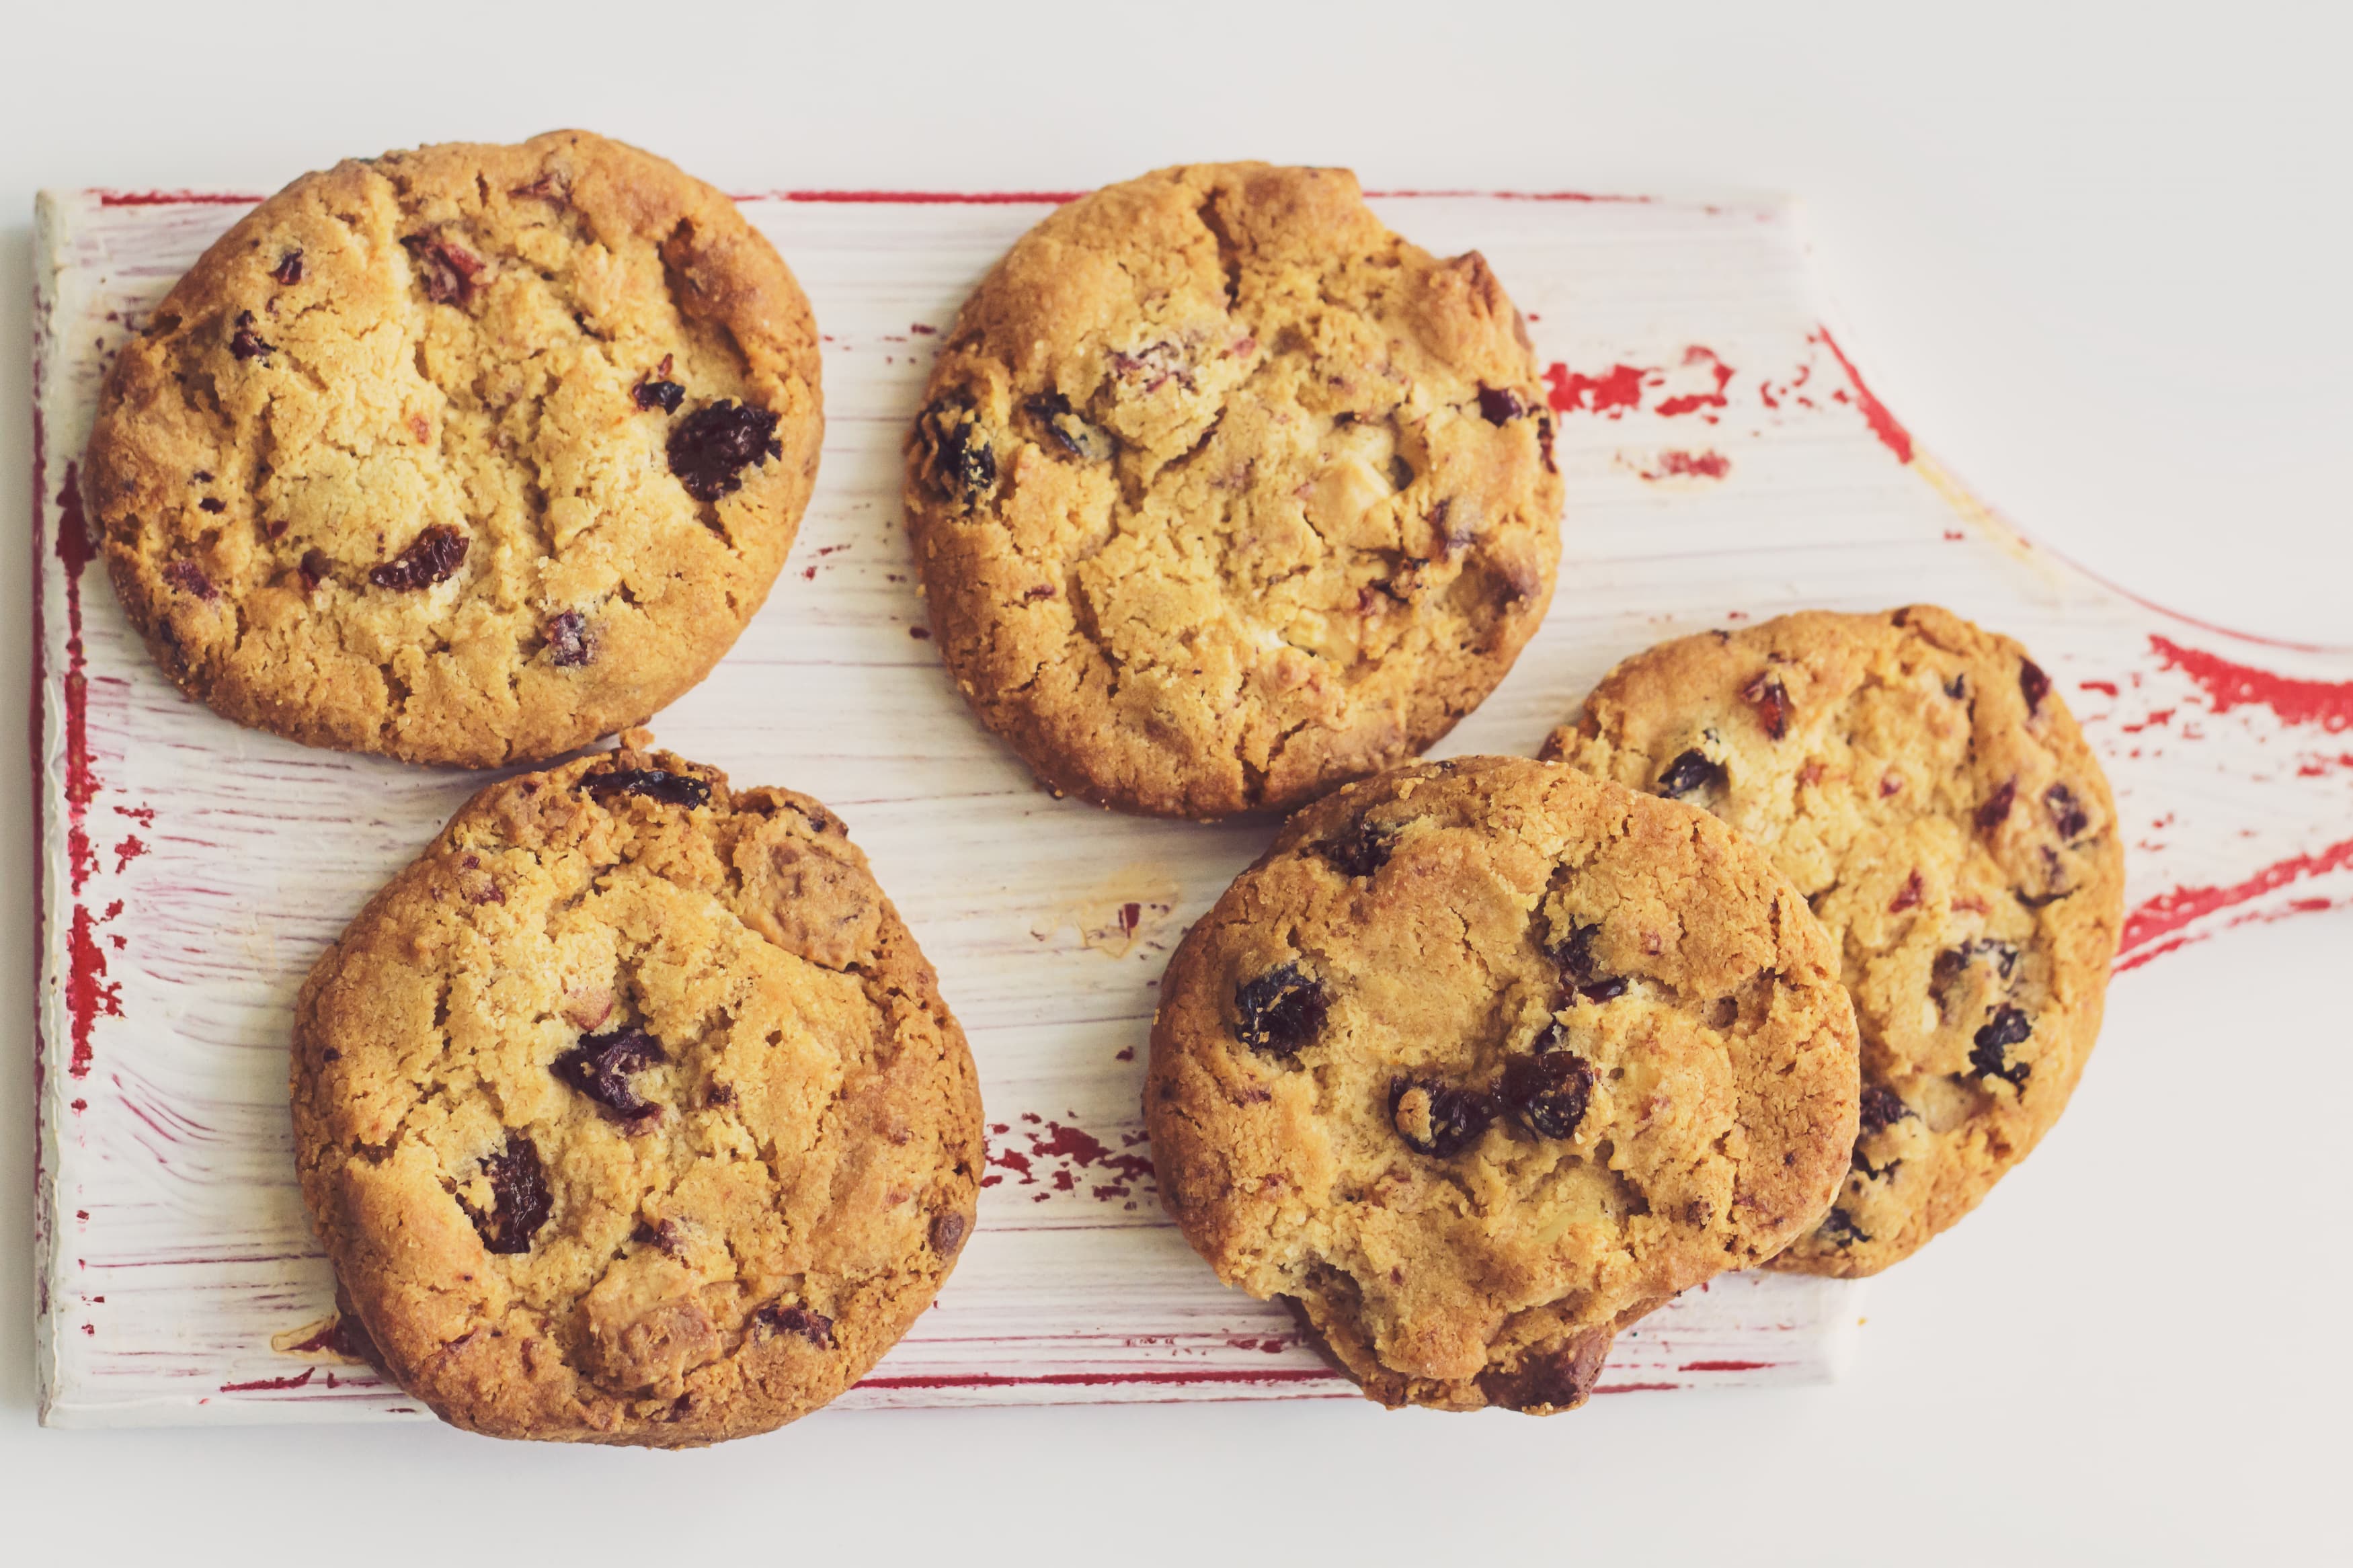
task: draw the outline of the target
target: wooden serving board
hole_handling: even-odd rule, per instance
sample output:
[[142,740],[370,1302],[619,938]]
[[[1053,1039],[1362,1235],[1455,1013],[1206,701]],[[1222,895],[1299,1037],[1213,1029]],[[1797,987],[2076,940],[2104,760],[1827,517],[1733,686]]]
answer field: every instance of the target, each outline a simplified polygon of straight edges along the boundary
[[[1222,1289],[1160,1215],[1137,1103],[1148,1018],[1167,951],[1272,831],[1139,821],[1049,798],[970,716],[930,647],[898,513],[899,446],[942,329],[984,269],[1061,196],[777,193],[744,203],[798,272],[824,327],[828,435],[815,503],[774,597],[714,676],[654,721],[661,743],[754,782],[807,790],[839,810],[934,963],[979,1059],[992,1140],[978,1231],[934,1310],[841,1406],[1346,1396],[1280,1310]],[[62,1426],[417,1417],[423,1413],[374,1373],[315,1345],[332,1292],[293,1183],[283,1061],[293,992],[321,949],[482,779],[311,750],[235,727],[181,698],[151,666],[94,562],[74,476],[110,351],[252,196],[87,192],[43,195],[37,230],[35,754],[41,868],[38,1348],[42,1418]],[[1536,195],[1397,193],[1374,203],[1393,226],[1439,253],[1481,248],[1527,314],[1550,388],[1568,496],[1561,584],[1548,622],[1496,695],[1437,751],[1530,752],[1613,660],[1664,637],[1813,605],[1862,610],[1930,599],[2021,637],[2052,672],[2109,765],[2132,849],[2121,972],[2226,929],[2353,903],[2353,653],[2263,642],[2168,616],[2032,546],[1971,499],[1869,392],[1816,304],[1789,208]],[[1851,1350],[1858,1286],[1745,1274],[1689,1294],[1620,1337],[1601,1392],[1824,1380]]]

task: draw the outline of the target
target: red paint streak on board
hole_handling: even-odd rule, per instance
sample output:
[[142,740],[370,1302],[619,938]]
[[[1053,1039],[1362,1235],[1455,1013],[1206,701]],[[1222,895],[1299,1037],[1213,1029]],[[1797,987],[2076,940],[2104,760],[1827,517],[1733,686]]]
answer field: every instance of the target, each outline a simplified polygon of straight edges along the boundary
[[1630,1384],[1597,1386],[1591,1392],[1595,1394],[1610,1394],[1652,1391],[1679,1391],[1683,1385],[1671,1383],[1633,1383]]
[[115,847],[113,851],[117,858],[116,874],[120,875],[130,862],[147,852],[148,846],[135,835],[130,835]]
[[1641,479],[1654,482],[1673,478],[1724,479],[1731,468],[1729,458],[1714,450],[1698,451],[1668,450],[1661,453],[1653,466],[1638,470]]
[[976,1374],[919,1375],[868,1378],[854,1386],[869,1389],[929,1389],[1037,1385],[1080,1386],[1111,1386],[1132,1384],[1280,1384],[1341,1381],[1338,1374],[1320,1369],[1308,1369],[1141,1371],[1093,1373],[1063,1373],[1033,1375]]
[[2119,696],[2119,689],[2116,683],[2105,680],[2084,680],[2079,682],[2079,688],[2084,690],[2101,693],[2112,698]]
[[106,983],[107,965],[103,951],[95,938],[96,921],[86,905],[75,904],[69,931],[69,963],[65,989],[71,1043],[69,1075],[77,1079],[88,1076],[92,1061],[91,1036],[99,1015],[121,1017],[121,983]]
[[63,679],[70,885],[79,894],[96,868],[96,857],[86,825],[88,807],[97,790],[87,731],[88,683],[79,588],[83,569],[96,558],[82,510],[76,463],[68,463],[57,500],[61,513],[55,552],[64,566],[68,617],[68,668]]
[[2151,646],[2166,668],[2181,671],[2206,692],[2215,714],[2242,706],[2258,705],[2269,708],[2284,724],[2316,723],[2330,733],[2353,728],[2353,681],[2335,682],[2286,678],[2177,644],[2160,635],[2150,635]]
[[1617,364],[1601,376],[1589,376],[1569,371],[1565,363],[1556,363],[1548,366],[1543,375],[1550,387],[1547,401],[1556,412],[1566,413],[1585,410],[1619,419],[1627,409],[1640,408],[1645,377],[1652,373],[1641,367]]
[[2232,886],[2177,889],[2147,900],[2128,913],[2123,928],[2116,973],[2125,973],[2180,944],[2177,942],[2159,949],[2152,945],[2201,919],[2251,900],[2293,882],[2353,868],[2353,837],[2312,853],[2287,858]]
[[1853,391],[1855,400],[1873,435],[1895,455],[1899,461],[1907,465],[1913,460],[1914,447],[1911,436],[1867,386],[1858,371],[1841,349],[1827,328],[1820,326],[1812,336],[1829,350],[1843,370]]
[[1654,409],[1662,417],[1674,417],[1708,409],[1719,409],[1727,405],[1725,389],[1736,373],[1711,350],[1696,345],[1686,348],[1683,363],[1687,367],[1704,367],[1711,375],[1715,384],[1712,391],[1679,395],[1662,400]]
[[1531,192],[1454,189],[1406,189],[1370,191],[1364,194],[1370,198],[1456,198],[1473,197],[1515,201],[1553,202],[1581,204],[1610,204],[1648,205],[1655,199],[1650,195],[1589,193],[1574,191]]
[[969,193],[871,190],[791,190],[734,196],[739,201],[766,197],[797,203],[849,205],[1063,205],[1089,193],[1083,192],[978,192]]
[[1677,1369],[1682,1372],[1741,1372],[1768,1370],[1778,1363],[1736,1360],[1703,1360],[1683,1364]]
[[310,1368],[299,1374],[221,1384],[219,1393],[295,1389],[307,1385],[316,1374],[318,1368]]
[[185,205],[256,205],[264,198],[256,195],[185,190],[162,190],[158,191],[104,191],[100,194],[100,205],[106,207]]
[[[1078,1192],[1081,1173],[1096,1172],[1105,1178],[1088,1188],[1089,1194],[1099,1201],[1124,1201],[1133,1195],[1130,1184],[1152,1178],[1155,1167],[1144,1155],[1115,1151],[1084,1130],[1025,1112],[1020,1120],[1038,1130],[1024,1129],[1019,1135],[1027,1139],[1028,1150],[992,1146],[987,1161],[999,1172],[1013,1172],[1018,1186],[1047,1186],[1033,1197],[1040,1202],[1052,1192]],[[983,1179],[983,1186],[1001,1184],[1004,1175],[993,1172]],[[1127,1135],[1130,1146],[1145,1141],[1141,1133]]]

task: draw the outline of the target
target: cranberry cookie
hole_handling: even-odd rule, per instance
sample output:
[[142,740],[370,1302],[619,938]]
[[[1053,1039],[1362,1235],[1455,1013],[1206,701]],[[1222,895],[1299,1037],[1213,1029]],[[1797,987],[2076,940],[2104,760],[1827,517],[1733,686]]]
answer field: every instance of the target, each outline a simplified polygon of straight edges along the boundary
[[1187,937],[1171,962],[1154,1027],[1145,1107],[1168,1211],[1223,1279],[1261,1298],[1285,1298],[1369,1395],[1385,1404],[1551,1412],[1584,1402],[1618,1327],[1680,1290],[1771,1256],[1815,1225],[1836,1194],[1857,1124],[1856,1034],[1829,938],[1760,854],[1706,815],[1538,762],[1490,758],[1412,766],[1354,785],[1300,813]]
[[2037,1142],[2063,1110],[2095,1040],[2122,919],[2123,851],[2108,784],[2051,679],[2017,644],[1928,605],[1874,615],[1804,614],[1664,644],[1620,663],[1587,699],[1579,722],[1552,734],[1544,752],[1603,778],[1702,805],[1749,837],[1802,892],[1839,947],[1862,1037],[1862,1127],[1842,1193],[1820,1226],[1775,1262],[1781,1268],[1831,1275],[1868,1275],[1905,1258],[1966,1215]]
[[863,1375],[931,1301],[970,1231],[984,1151],[974,1066],[932,971],[836,818],[812,799],[773,787],[731,793],[719,772],[627,748],[492,785],[466,805],[425,854],[376,896],[312,972],[298,1000],[291,1089],[302,1193],[352,1306],[394,1380],[454,1424],[495,1436],[680,1447],[765,1431],[818,1408]]
[[644,719],[701,680],[761,605],[786,557],[814,482],[822,424],[817,335],[806,299],[782,261],[723,195],[650,154],[583,132],[565,131],[516,146],[439,145],[308,174],[248,214],[206,252],[132,335],[109,374],[82,473],[119,597],[170,679],[229,719],[314,744],[475,767],[546,758]]
[[1242,163],[1175,168],[1108,187],[1061,208],[1020,239],[966,302],[944,343],[909,443],[905,505],[941,652],[975,710],[1054,790],[1131,811],[1204,819],[1287,807],[1419,752],[1486,697],[1543,617],[1554,585],[1563,488],[1551,457],[1552,420],[1520,316],[1479,254],[1439,260],[1383,227],[1345,171]]

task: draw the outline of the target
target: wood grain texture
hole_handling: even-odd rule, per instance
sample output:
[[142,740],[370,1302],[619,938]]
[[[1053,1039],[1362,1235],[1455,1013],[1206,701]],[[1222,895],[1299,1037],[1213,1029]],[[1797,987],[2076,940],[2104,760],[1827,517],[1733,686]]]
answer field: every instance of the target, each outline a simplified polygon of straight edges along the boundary
[[[1220,1289],[1159,1213],[1136,1103],[1154,984],[1176,938],[1267,840],[1270,826],[1145,823],[1048,798],[971,718],[933,655],[898,514],[899,449],[937,337],[978,275],[1056,198],[784,193],[744,203],[798,272],[824,327],[829,430],[816,500],[775,596],[713,678],[656,720],[659,742],[753,783],[787,784],[837,807],[936,964],[982,1068],[993,1167],[976,1237],[934,1312],[840,1406],[1348,1396],[1277,1310]],[[293,1187],[283,1060],[293,990],[319,951],[481,780],[306,749],[233,727],[179,697],[149,664],[93,562],[72,473],[111,349],[250,197],[73,193],[42,197],[37,239],[37,796],[41,813],[38,1350],[43,1419],[72,1426],[418,1417],[371,1372],[299,1349],[331,1310],[331,1287]],[[1609,663],[1662,637],[1815,605],[1857,611],[1931,599],[2021,638],[2052,672],[2109,765],[2131,848],[2123,971],[2222,930],[2353,903],[2353,654],[2267,643],[2169,616],[2040,551],[1969,498],[1869,393],[1813,302],[1796,221],[1783,206],[1423,194],[1377,199],[1389,223],[1438,253],[1481,248],[1527,314],[1552,393],[1569,494],[1561,584],[1546,626],[1495,696],[1432,753],[1531,752]],[[1686,1296],[1620,1339],[1601,1391],[1820,1380],[1852,1351],[1855,1284],[1743,1274]]]

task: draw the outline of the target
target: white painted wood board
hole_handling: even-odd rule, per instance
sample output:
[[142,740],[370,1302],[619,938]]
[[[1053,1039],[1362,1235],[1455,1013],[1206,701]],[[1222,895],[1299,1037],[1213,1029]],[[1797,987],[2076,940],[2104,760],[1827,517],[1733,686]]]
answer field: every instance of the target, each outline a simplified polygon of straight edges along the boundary
[[[714,676],[654,721],[660,743],[754,782],[807,790],[839,811],[938,968],[980,1063],[993,1161],[976,1236],[934,1312],[839,1406],[1352,1396],[1277,1310],[1221,1289],[1158,1212],[1137,1100],[1154,984],[1176,937],[1268,839],[1271,826],[1146,823],[1049,798],[971,718],[934,655],[898,513],[899,447],[941,329],[984,269],[1058,197],[783,193],[744,200],[807,288],[825,333],[828,433],[815,502],[776,595]],[[181,698],[151,666],[90,553],[72,476],[111,348],[251,196],[89,192],[45,195],[37,233],[35,764],[41,840],[38,1351],[43,1420],[75,1426],[420,1417],[369,1369],[288,1350],[331,1311],[332,1286],[293,1184],[283,1061],[293,993],[318,952],[482,780],[307,749],[232,726]],[[2039,550],[1976,502],[1876,401],[1824,324],[1788,205],[1422,193],[1377,198],[1383,217],[1433,251],[1481,248],[1527,314],[1553,395],[1568,494],[1560,586],[1547,623],[1501,689],[1432,753],[1530,752],[1612,661],[1663,637],[1815,605],[1862,610],[1932,599],[2023,639],[2051,671],[2109,765],[2131,846],[2123,972],[2222,930],[2353,904],[2353,652],[2272,644],[2172,617]],[[1743,1274],[1689,1294],[1620,1337],[1601,1392],[1825,1380],[1852,1354],[1860,1285]]]

